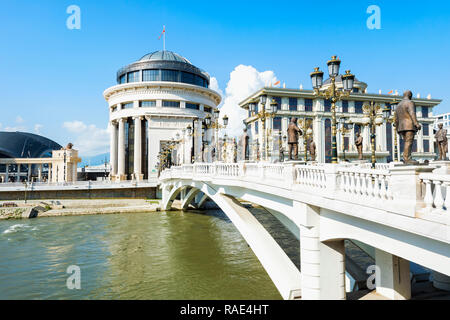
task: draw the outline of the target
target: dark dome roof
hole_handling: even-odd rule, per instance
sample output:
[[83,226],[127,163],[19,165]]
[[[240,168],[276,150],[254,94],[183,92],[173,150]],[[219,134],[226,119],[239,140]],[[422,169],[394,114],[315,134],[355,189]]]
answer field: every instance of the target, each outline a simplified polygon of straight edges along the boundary
[[134,62],[118,70],[117,75],[117,82],[120,83],[120,77],[123,76],[130,72],[145,70],[171,70],[191,73],[200,77],[206,81],[209,86],[210,77],[208,73],[195,66],[187,59],[178,54],[171,51],[163,50],[165,51],[156,51],[145,55],[137,61]]
[[186,63],[192,65],[192,63],[188,60],[180,55],[171,51],[156,51],[151,53],[150,53],[143,56],[139,61],[174,61]]
[[20,132],[0,132],[0,158],[38,158],[45,157],[47,153],[51,152],[53,150],[58,150],[62,148],[62,146],[51,140],[42,136],[30,133]]

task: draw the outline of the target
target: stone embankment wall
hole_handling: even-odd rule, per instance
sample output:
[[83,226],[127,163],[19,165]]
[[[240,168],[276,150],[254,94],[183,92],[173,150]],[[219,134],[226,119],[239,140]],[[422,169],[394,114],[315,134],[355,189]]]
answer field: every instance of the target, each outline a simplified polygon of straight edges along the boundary
[[[57,190],[35,191],[26,191],[26,199],[31,200],[58,199],[106,199],[129,198],[152,199],[156,198],[156,187],[148,188],[135,188],[101,189],[79,190]],[[0,191],[0,201],[6,201],[10,200],[15,201],[25,199],[25,191]]]

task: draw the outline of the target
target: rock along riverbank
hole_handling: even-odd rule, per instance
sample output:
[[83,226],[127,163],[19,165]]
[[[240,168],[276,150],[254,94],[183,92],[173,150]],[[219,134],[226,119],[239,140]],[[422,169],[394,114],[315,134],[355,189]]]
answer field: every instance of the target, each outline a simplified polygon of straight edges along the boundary
[[112,214],[123,213],[146,213],[155,212],[160,210],[160,200],[132,199],[92,199],[80,200],[34,200],[25,202],[23,201],[4,201],[0,202],[0,220],[11,219],[17,219],[41,217],[67,216],[80,215]]

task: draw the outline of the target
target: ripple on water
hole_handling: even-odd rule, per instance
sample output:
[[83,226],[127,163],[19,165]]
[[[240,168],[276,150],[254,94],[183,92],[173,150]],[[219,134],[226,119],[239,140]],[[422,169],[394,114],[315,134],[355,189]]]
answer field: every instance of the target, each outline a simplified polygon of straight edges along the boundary
[[[10,221],[0,221],[0,271],[0,299],[281,299],[279,293],[247,244],[227,218],[216,211],[211,215],[200,213],[164,212],[157,214],[128,214],[62,217],[36,219],[21,223]],[[71,265],[78,265],[81,269],[81,290],[68,290],[66,286],[67,268]]]

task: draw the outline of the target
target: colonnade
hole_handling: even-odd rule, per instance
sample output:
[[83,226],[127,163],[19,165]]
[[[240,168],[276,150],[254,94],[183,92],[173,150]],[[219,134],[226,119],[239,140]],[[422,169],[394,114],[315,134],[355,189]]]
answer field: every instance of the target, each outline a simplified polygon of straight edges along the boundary
[[[111,122],[110,146],[111,145],[110,151],[111,167],[111,177],[114,177],[119,180],[127,180],[126,165],[126,149],[125,140],[126,136],[125,127],[125,123],[129,118],[121,118],[118,120]],[[134,172],[131,173],[133,178],[137,180],[142,180],[144,175],[142,165],[142,123],[144,116],[137,116],[132,118],[134,122],[134,163],[133,161]],[[150,160],[147,165],[150,166]],[[148,121],[148,117],[146,117]]]
[[[5,171],[1,175],[1,179],[2,183],[6,183],[11,182],[10,179],[15,177],[18,179],[13,182],[20,182],[20,178],[25,176],[27,182],[31,182],[34,177],[32,175],[32,166],[35,165],[37,166],[37,176],[34,182],[44,182],[43,175],[43,168],[45,163],[14,163],[13,159],[11,163],[5,163]],[[47,163],[48,167],[48,175],[46,181],[50,183],[52,178],[52,163]],[[13,164],[17,166],[17,172],[10,172],[11,166]],[[27,171],[22,172],[21,169],[22,164],[23,165],[27,166]]]

